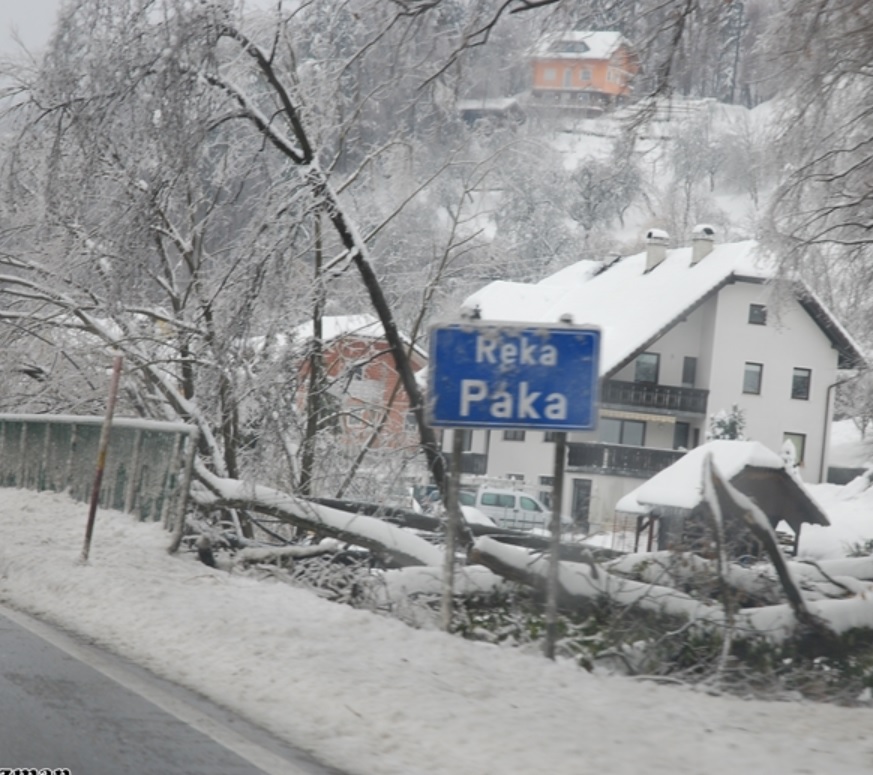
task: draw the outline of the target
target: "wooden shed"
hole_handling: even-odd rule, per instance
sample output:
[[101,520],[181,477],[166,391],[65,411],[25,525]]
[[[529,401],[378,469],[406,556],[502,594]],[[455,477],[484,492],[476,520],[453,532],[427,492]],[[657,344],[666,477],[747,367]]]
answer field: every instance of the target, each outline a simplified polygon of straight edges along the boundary
[[[703,465],[707,453],[712,453],[714,467],[735,487],[754,501],[767,516],[774,530],[783,521],[793,532],[793,548],[795,552],[803,524],[829,525],[828,519],[797,476],[787,468],[781,457],[758,442],[721,440],[709,442],[687,453],[675,463],[623,497],[616,506],[617,513],[636,517],[636,549],[689,549],[706,553],[710,548],[712,533],[701,509]],[[730,553],[735,556],[757,556],[759,552],[757,542],[740,523],[727,523],[725,530]]]

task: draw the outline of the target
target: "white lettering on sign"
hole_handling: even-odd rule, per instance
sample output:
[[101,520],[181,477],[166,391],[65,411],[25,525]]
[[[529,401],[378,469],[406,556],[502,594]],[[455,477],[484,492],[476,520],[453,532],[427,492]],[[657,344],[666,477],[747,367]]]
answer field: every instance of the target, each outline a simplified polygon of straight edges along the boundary
[[461,382],[460,399],[460,417],[469,417],[473,408],[484,402],[488,402],[488,414],[495,419],[536,420],[544,418],[555,421],[567,420],[568,407],[566,395],[554,392],[544,396],[542,391],[531,390],[528,381],[519,381],[516,394],[511,393],[502,388],[490,394],[486,380],[465,379]]
[[487,383],[482,380],[462,380],[461,385],[461,400],[460,413],[462,417],[469,416],[471,404],[485,400],[488,394],[488,390]]
[[483,363],[498,364],[505,367],[518,365],[543,366],[556,366],[558,362],[558,350],[553,344],[543,344],[531,339],[524,335],[517,337],[515,341],[506,341],[494,336],[490,336],[479,334],[476,340],[476,352],[475,359],[477,363]]

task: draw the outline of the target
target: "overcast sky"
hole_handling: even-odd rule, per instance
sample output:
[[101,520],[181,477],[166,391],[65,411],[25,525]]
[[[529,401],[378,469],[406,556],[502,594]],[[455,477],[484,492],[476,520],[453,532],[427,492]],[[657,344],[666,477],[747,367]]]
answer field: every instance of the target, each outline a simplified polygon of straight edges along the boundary
[[0,0],[0,51],[7,53],[14,53],[17,48],[13,37],[15,31],[28,49],[35,50],[45,46],[52,32],[56,15],[62,0]]

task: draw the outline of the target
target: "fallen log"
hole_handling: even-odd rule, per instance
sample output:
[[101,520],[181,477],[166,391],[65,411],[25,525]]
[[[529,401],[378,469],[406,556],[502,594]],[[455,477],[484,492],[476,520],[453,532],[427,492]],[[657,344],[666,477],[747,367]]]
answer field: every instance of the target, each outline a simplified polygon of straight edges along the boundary
[[[597,563],[584,564],[561,561],[559,565],[558,604],[565,611],[586,611],[597,599],[604,598],[621,607],[637,606],[648,612],[665,617],[665,629],[674,627],[677,618],[689,622],[691,628],[711,632],[725,626],[726,614],[720,606],[704,602],[670,587],[640,582],[614,575]],[[853,629],[873,629],[873,583],[865,592],[845,599],[812,601],[804,603],[808,612],[820,625],[811,632],[797,619],[793,606],[786,604],[740,609],[734,616],[735,640],[761,638],[776,644],[800,637],[825,649],[833,642],[830,636],[839,636]],[[514,547],[483,536],[474,544],[473,555],[475,560],[503,578],[542,590],[546,582],[548,567],[547,559],[520,547]]]
[[[605,563],[604,567],[610,572],[650,583],[678,588],[700,583],[704,579],[718,580],[718,563],[689,552],[674,552],[666,551],[625,555]],[[724,575],[724,581],[746,605],[776,604],[784,601],[783,591],[776,578],[761,569],[751,569],[729,562]]]
[[198,489],[191,496],[201,505],[210,507],[249,510],[271,516],[283,522],[377,552],[399,567],[419,565],[441,565],[443,554],[442,550],[410,531],[396,526],[374,517],[365,516],[321,505],[271,488],[216,476],[203,467],[198,467],[198,479],[209,492]]
[[283,565],[289,560],[304,559],[337,552],[337,546],[320,544],[312,546],[245,547],[234,554],[234,564],[244,566],[259,564],[272,564]]
[[[692,621],[705,621],[719,623],[724,619],[721,607],[706,604],[673,588],[626,579],[608,572],[605,568],[592,560],[587,563],[560,561],[558,571],[558,607],[565,610],[574,610],[584,608],[602,597],[622,606],[639,606],[646,610]],[[519,582],[539,590],[545,589],[548,571],[548,558],[483,536],[475,544],[471,559],[485,566],[495,573],[509,580]]]

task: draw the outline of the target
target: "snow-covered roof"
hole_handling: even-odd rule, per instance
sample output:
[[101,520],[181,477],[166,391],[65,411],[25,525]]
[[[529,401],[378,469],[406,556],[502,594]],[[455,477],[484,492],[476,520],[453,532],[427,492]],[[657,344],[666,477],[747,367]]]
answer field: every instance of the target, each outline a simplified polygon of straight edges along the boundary
[[[481,319],[514,323],[555,323],[568,314],[576,325],[597,325],[603,332],[600,367],[601,376],[610,376],[726,283],[742,278],[759,282],[774,279],[777,261],[754,240],[713,246],[710,253],[692,266],[692,247],[666,250],[666,258],[653,269],[647,270],[647,256],[644,252],[607,263],[581,261],[535,284],[501,281],[493,282],[470,296],[462,306],[471,309],[478,308]],[[847,360],[862,360],[859,347],[804,285],[801,302]]]
[[575,285],[589,280],[601,271],[604,267],[604,262],[593,260],[581,260],[562,269],[544,278],[537,283],[538,286],[548,286],[565,287],[568,285]]
[[[385,340],[385,332],[380,320],[372,315],[364,313],[338,316],[324,316],[321,321],[323,342],[330,342],[346,336],[354,336],[364,339]],[[280,349],[286,347],[289,342],[306,343],[313,337],[313,324],[311,320],[294,327],[288,336],[280,334],[275,337],[275,342]],[[247,339],[247,345],[257,351],[265,345],[266,337],[260,336]],[[416,344],[412,346],[419,356],[427,358],[426,351]],[[400,339],[407,344],[411,344],[410,338],[400,331]]]
[[458,110],[463,111],[488,110],[489,111],[505,111],[520,106],[516,97],[485,97],[479,98],[462,99],[457,102],[457,106]]
[[[384,330],[380,322],[375,316],[368,314],[351,314],[353,315],[325,316],[321,320],[323,341],[328,342],[350,334],[364,338],[384,339]],[[296,341],[305,341],[313,337],[313,322],[310,320],[293,328],[293,335]]]
[[639,514],[648,512],[650,506],[656,506],[691,510],[702,501],[702,475],[704,459],[707,454],[712,453],[714,467],[729,481],[746,467],[767,468],[777,470],[784,469],[784,462],[781,457],[757,441],[715,440],[704,444],[690,451],[674,463],[620,499],[616,506],[616,511]]
[[601,60],[611,58],[621,45],[630,46],[629,42],[617,31],[565,31],[547,35],[542,38],[534,50],[534,55],[539,57]]

